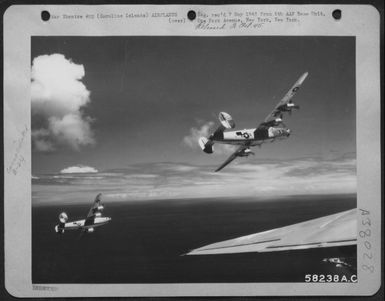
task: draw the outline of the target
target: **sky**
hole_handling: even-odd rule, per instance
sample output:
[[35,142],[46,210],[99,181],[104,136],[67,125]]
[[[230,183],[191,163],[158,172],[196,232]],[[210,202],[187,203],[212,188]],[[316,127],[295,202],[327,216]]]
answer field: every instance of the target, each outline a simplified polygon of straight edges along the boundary
[[[33,143],[32,166],[35,194],[49,188],[66,190],[70,184],[87,191],[101,187],[117,198],[146,199],[157,198],[204,197],[232,195],[276,195],[356,192],[355,159],[356,155],[355,62],[355,40],[351,37],[276,37],[32,37],[31,60],[32,139]],[[257,127],[304,71],[310,74],[293,100],[302,108],[283,120],[293,133],[288,140],[265,144],[260,148],[254,148],[255,156],[239,158],[219,173],[211,172],[231,154],[232,148],[214,145],[215,154],[209,155],[202,152],[197,142],[198,137],[217,127],[217,114],[223,110],[233,116],[237,129]]]

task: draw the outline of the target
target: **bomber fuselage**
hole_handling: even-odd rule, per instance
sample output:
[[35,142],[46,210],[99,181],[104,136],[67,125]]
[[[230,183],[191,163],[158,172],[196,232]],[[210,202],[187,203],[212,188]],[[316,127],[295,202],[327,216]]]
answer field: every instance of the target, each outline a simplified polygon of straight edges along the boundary
[[234,144],[244,144],[246,140],[249,144],[251,146],[260,144],[266,141],[278,139],[287,138],[290,134],[290,129],[279,127],[273,127],[263,126],[263,127],[248,129],[232,131],[221,132],[217,132],[210,137],[210,141],[211,140],[217,143]]
[[65,223],[64,228],[65,230],[69,230],[83,228],[92,228],[103,225],[107,223],[112,219],[108,217],[95,217],[94,221],[93,223],[85,224],[85,221],[87,220],[79,220]]

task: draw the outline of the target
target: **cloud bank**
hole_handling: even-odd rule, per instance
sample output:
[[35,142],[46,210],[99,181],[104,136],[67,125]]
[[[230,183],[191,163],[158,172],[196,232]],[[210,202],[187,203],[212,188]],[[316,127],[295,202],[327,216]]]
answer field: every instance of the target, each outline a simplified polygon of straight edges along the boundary
[[[65,199],[68,192],[72,194],[68,196],[69,200],[75,192],[80,194],[85,191],[84,200],[89,201],[89,195],[98,192],[103,192],[105,198],[114,201],[134,201],[172,199],[215,198],[230,197],[234,199],[251,198],[256,199],[260,198],[299,195],[344,194],[356,193],[357,186],[356,171],[356,159],[351,157],[343,157],[335,159],[327,159],[314,157],[293,159],[289,161],[264,161],[253,159],[239,160],[218,173],[213,172],[216,166],[203,166],[180,163],[144,163],[129,166],[123,169],[109,170],[92,175],[39,175],[39,179],[35,179],[33,183],[38,184],[44,193],[40,197],[36,197],[40,202],[44,201],[42,196],[46,196],[49,203],[57,194],[57,190],[63,188],[63,192],[60,196],[61,200]],[[48,198],[47,190],[52,190],[52,195]],[[82,199],[78,197],[73,200]]]
[[90,93],[81,81],[85,74],[84,66],[74,63],[70,60],[65,58],[63,54],[53,54],[51,55],[42,55],[33,59],[31,80],[32,138],[34,150],[42,152],[47,152],[54,151],[59,147],[67,147],[73,150],[79,150],[82,146],[94,144],[95,141],[91,126],[92,119],[84,114],[82,110],[90,101]]

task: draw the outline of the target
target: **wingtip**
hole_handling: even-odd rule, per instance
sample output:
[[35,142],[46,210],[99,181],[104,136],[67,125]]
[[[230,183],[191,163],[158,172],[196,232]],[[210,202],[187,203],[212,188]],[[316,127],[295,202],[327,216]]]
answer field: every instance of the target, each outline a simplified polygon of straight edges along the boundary
[[181,256],[186,256],[190,255],[190,253],[194,250],[189,250],[189,251],[180,255]]
[[304,72],[298,80],[297,83],[299,85],[301,85],[307,77],[308,76],[308,72],[305,72],[305,74]]

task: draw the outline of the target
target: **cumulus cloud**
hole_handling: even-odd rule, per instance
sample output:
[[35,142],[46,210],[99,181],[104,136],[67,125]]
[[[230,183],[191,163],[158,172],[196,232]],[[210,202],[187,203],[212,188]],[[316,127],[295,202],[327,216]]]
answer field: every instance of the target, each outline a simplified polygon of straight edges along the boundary
[[60,171],[61,174],[78,173],[97,173],[98,171],[98,170],[92,167],[83,165],[75,165],[77,166],[73,166],[65,168]]
[[32,66],[31,83],[32,136],[33,146],[35,150],[43,152],[55,151],[59,147],[68,147],[74,150],[78,150],[83,146],[95,143],[91,126],[92,118],[85,116],[82,110],[90,101],[90,93],[81,81],[85,74],[84,66],[77,64],[66,58],[61,54],[54,54],[50,55],[42,55],[34,58]]
[[[211,121],[210,121],[203,123],[201,126],[195,127],[190,128],[190,134],[185,136],[183,139],[183,144],[193,149],[200,149],[198,141],[200,137],[208,137],[214,130],[215,132],[215,123]],[[224,144],[215,144],[214,149],[214,154],[230,154],[236,150],[236,147],[232,145]]]
[[50,131],[46,129],[42,128],[38,129],[32,130],[32,138],[33,144],[35,149],[42,152],[49,152],[54,151],[54,147],[53,142],[49,141],[50,133]]
[[206,137],[210,135],[210,131],[213,127],[215,122],[209,121],[200,126],[200,128],[192,127],[190,130],[190,134],[184,137],[183,140],[184,144],[190,147],[190,148],[194,148],[199,147],[198,142],[199,138],[202,137]]

